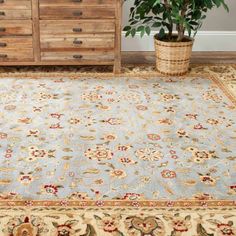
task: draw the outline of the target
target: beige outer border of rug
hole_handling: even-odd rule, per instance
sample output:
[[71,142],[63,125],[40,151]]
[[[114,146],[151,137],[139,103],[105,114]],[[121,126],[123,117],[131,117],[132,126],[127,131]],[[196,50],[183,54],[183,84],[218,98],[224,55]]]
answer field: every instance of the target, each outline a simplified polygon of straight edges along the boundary
[[[56,200],[10,200],[0,200],[0,207],[37,207],[41,206],[46,207],[54,206],[55,207],[79,207],[83,208],[90,207],[127,207],[138,208],[142,207],[151,208],[155,207],[162,208],[176,208],[180,207],[189,208],[206,208],[204,209],[215,208],[230,207],[236,210],[236,201],[230,200],[172,200],[174,201],[166,200],[139,200],[135,201],[129,200],[71,200],[64,199]],[[183,76],[175,77],[177,76],[168,76],[162,75],[158,72],[136,73],[122,73],[118,75],[114,75],[113,73],[102,73],[96,72],[92,73],[82,72],[67,72],[62,71],[61,73],[49,72],[37,73],[39,72],[28,72],[4,73],[6,72],[0,73],[0,79],[7,78],[38,79],[43,77],[46,78],[52,77],[56,77],[60,79],[64,78],[73,79],[80,79],[86,77],[104,78],[127,77],[131,77],[142,78],[147,79],[156,76],[160,78],[178,78],[182,79],[189,78],[197,78],[209,79],[215,83],[229,99],[236,107],[236,97],[226,86],[219,78],[208,73],[199,74],[197,73],[188,74]]]
[[215,76],[211,75],[203,75],[207,78],[213,81],[222,91],[228,98],[233,104],[235,107],[236,105],[236,95],[231,92],[228,88],[220,79]]

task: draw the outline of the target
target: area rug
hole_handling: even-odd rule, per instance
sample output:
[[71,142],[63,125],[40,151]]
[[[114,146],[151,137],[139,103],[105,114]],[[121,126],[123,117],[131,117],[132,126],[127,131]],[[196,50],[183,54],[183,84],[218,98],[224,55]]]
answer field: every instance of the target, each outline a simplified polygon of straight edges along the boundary
[[102,235],[179,236],[236,235],[236,102],[234,94],[224,82],[215,76],[200,72],[179,78],[154,75],[122,74],[118,76],[101,74],[83,76],[47,75],[15,76],[10,74],[0,79],[0,199],[0,235],[15,236],[41,236]]

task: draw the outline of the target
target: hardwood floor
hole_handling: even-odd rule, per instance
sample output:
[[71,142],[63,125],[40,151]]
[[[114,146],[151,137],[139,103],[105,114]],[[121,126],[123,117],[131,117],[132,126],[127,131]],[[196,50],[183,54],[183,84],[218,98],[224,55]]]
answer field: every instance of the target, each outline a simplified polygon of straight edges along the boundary
[[[202,64],[202,63],[207,64],[205,63],[210,64],[219,63],[236,64],[236,51],[232,52],[193,52],[192,56],[191,63]],[[155,63],[155,53],[153,52],[122,52],[122,63],[127,64],[151,64]]]

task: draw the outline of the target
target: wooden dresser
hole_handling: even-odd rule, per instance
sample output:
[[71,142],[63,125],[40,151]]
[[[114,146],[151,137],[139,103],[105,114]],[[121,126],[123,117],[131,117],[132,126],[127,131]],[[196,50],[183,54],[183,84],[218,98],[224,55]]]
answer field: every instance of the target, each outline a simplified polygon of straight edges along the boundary
[[114,73],[120,73],[121,55],[121,0],[0,0],[0,65],[114,65]]

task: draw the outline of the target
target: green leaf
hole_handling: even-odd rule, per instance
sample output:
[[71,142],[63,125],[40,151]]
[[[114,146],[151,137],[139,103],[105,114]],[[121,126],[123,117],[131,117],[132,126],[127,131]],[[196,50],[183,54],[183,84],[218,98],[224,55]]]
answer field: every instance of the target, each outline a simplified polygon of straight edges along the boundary
[[125,26],[123,29],[123,31],[127,31],[131,30],[131,26]]
[[162,24],[160,22],[156,22],[151,26],[153,27],[157,27],[157,28],[161,26]]
[[141,38],[143,37],[145,33],[145,29],[143,29],[140,34]]
[[148,25],[145,29],[145,32],[148,34],[146,35],[150,35],[151,31],[151,29]]
[[221,0],[212,0],[218,8],[219,6],[220,8],[221,2]]
[[224,8],[227,12],[229,12],[229,8],[227,4],[223,1],[222,4]]
[[127,31],[125,35],[125,37],[128,37],[130,35],[131,31]]
[[137,32],[143,31],[145,28],[144,26],[140,26],[137,28]]
[[134,27],[131,31],[131,36],[134,37],[136,33],[136,29]]

